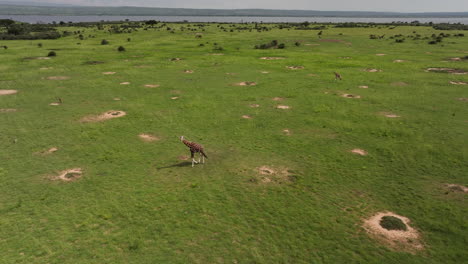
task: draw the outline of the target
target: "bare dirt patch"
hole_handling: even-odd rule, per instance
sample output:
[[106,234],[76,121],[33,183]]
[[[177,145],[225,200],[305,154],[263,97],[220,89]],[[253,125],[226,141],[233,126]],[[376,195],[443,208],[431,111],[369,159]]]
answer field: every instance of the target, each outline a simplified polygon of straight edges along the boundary
[[115,97],[117,98],[113,98],[114,101],[120,101],[122,99]]
[[258,104],[250,104],[249,106],[252,108],[257,108],[261,106]]
[[54,102],[49,104],[51,106],[58,106],[62,104],[58,102]]
[[468,187],[462,186],[464,185],[452,184],[446,184],[445,186],[451,191],[455,192],[459,192],[468,193]]
[[288,136],[292,134],[290,130],[288,129],[283,129],[282,132],[286,135]]
[[35,154],[42,155],[46,155],[51,154],[58,151],[58,148],[54,147],[53,147],[49,148],[49,149],[34,153]]
[[351,151],[351,152],[359,155],[364,156],[368,155],[367,151],[366,151],[362,149],[354,149],[352,150]]
[[18,109],[8,108],[6,109],[0,109],[0,113],[1,113],[16,112],[17,110]]
[[407,62],[404,60],[403,60],[398,59],[393,61],[394,63],[398,63]]
[[243,115],[242,118],[245,119],[252,119],[252,117],[248,115]]
[[130,85],[130,82],[121,82],[120,85]]
[[16,90],[0,90],[0,96],[4,95],[8,95],[15,94],[19,91]]
[[450,84],[459,85],[467,85],[468,83],[467,82],[457,81],[450,81]]
[[183,59],[179,58],[171,58],[170,61],[180,61]]
[[101,74],[106,75],[113,75],[117,73],[115,72],[104,72]]
[[160,140],[161,139],[153,135],[144,133],[143,134],[139,134],[139,138],[144,141],[147,142],[151,142]]
[[271,99],[274,101],[282,101],[285,99],[281,97],[275,97]]
[[378,54],[375,55],[377,56],[385,56],[387,54],[380,53]]
[[255,177],[251,178],[250,182],[253,182],[265,184],[287,184],[292,183],[295,181],[295,177],[293,177],[291,172],[286,168],[278,167],[262,166],[255,169],[256,173]]
[[144,87],[149,88],[157,88],[161,86],[158,84],[147,84],[145,85],[144,86]]
[[364,70],[364,71],[368,72],[373,72],[371,73],[377,72],[381,72],[383,71],[379,69],[369,68]]
[[286,66],[287,69],[296,70],[300,69],[304,69],[304,66]]
[[306,75],[312,77],[316,77],[319,75],[311,73]]
[[390,112],[380,112],[380,114],[386,117],[391,118],[399,118],[400,116]]
[[221,53],[210,53],[210,55],[217,56],[222,56],[225,54]]
[[[420,235],[418,231],[413,228],[409,225],[410,221],[407,217],[401,216],[391,212],[380,212],[373,216],[368,219],[364,220],[363,228],[367,231],[369,235],[373,237],[391,249],[405,252],[414,253],[419,250],[423,250],[424,248],[423,244],[420,241]],[[388,230],[381,226],[381,221],[383,216],[391,216],[399,219],[403,222],[407,229],[408,230]]]
[[60,180],[68,182],[77,180],[78,179],[81,177],[82,177],[83,172],[81,168],[75,168],[66,170],[60,172],[59,175],[52,178],[54,180]]
[[362,97],[358,95],[348,94],[342,94],[341,96],[345,98],[347,98],[358,99]]
[[262,57],[259,59],[264,60],[281,60],[286,58],[284,57]]
[[365,85],[361,85],[360,87],[359,85],[359,88],[366,89],[370,88],[369,87]]
[[458,98],[457,100],[461,101],[468,102],[468,98]]
[[45,79],[50,80],[67,80],[71,78],[68,76],[50,76]]
[[87,116],[81,119],[80,121],[83,122],[99,122],[104,121],[110,119],[122,117],[126,115],[126,112],[122,111],[109,110],[99,115],[93,115]]
[[42,70],[49,70],[54,68],[52,67],[42,67],[38,69]]
[[237,83],[234,85],[241,86],[253,86],[257,85],[257,83],[249,81],[244,82]]
[[456,74],[467,74],[468,72],[464,70],[460,69],[448,68],[428,68],[424,71],[429,72],[445,73]]
[[184,73],[187,73],[190,74],[195,72],[192,70],[184,70]]
[[176,100],[180,98],[176,96],[175,96],[170,98],[172,99],[170,100]]
[[390,84],[393,86],[407,86],[408,84],[404,82],[394,82]]
[[270,72],[266,71],[259,71],[263,74],[268,74]]
[[184,161],[189,160],[189,156],[183,155],[179,156],[178,155],[178,160]]
[[289,109],[292,107],[285,105],[279,105],[275,107],[278,109]]

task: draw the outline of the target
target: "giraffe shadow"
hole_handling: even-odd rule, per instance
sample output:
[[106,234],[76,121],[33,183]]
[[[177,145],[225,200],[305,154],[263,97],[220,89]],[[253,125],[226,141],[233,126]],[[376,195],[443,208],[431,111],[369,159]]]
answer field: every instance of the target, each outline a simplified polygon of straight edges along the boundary
[[167,166],[161,167],[156,168],[159,170],[160,169],[165,169],[179,167],[187,167],[192,165],[192,163],[188,161],[185,161],[175,164]]

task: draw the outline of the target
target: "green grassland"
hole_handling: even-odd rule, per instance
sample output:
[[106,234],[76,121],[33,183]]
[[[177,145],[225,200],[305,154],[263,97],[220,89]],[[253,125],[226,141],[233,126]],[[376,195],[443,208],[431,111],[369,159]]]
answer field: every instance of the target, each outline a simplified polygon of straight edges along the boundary
[[[127,34],[112,34],[92,28],[59,28],[70,31],[84,30],[84,41],[74,35],[55,40],[0,41],[9,48],[0,50],[0,89],[16,89],[18,94],[0,96],[0,109],[15,108],[17,112],[0,112],[0,263],[461,263],[467,260],[467,202],[465,193],[447,190],[446,184],[467,185],[468,157],[468,104],[458,98],[468,98],[468,86],[448,83],[452,81],[468,82],[468,75],[426,72],[428,67],[448,67],[468,70],[468,61],[451,61],[447,58],[468,56],[468,37],[450,37],[436,45],[429,45],[426,40],[396,42],[390,39],[371,40],[368,35],[420,34],[425,37],[442,32],[428,27],[334,28],[324,29],[322,39],[334,39],[340,42],[321,41],[314,30],[222,31],[214,24],[207,25],[204,32],[178,30],[185,24],[170,24],[175,31],[149,29]],[[363,220],[381,211],[391,211],[411,219],[411,226],[420,232],[425,249],[412,253],[391,249],[369,235],[362,227]],[[178,159],[183,155],[190,156],[189,150],[177,138],[182,135],[203,145],[209,158],[205,164],[192,167],[190,162]],[[96,123],[79,122],[82,117],[100,114],[109,110],[126,111],[126,116]],[[50,178],[69,168],[83,168],[83,176],[75,181],[63,182]],[[275,40],[287,44],[285,49],[258,50],[253,46]],[[288,175],[260,175],[258,169],[263,165],[278,171],[288,170]],[[141,133],[156,135],[159,141],[144,142],[137,136]],[[44,56],[54,49],[58,55],[48,60],[23,59]],[[362,156],[351,153],[356,148],[367,150],[368,156]],[[59,151],[46,155],[37,153],[56,146]],[[69,76],[69,80],[47,80],[48,76]],[[63,105],[50,106],[57,96],[63,99]],[[281,60],[260,60],[263,56],[285,57]],[[255,86],[233,85],[245,81],[257,82]],[[334,80],[334,70],[344,76],[342,81]],[[343,98],[342,93],[358,95],[362,98]],[[304,70],[289,70],[286,66],[304,66]],[[395,113],[399,118],[384,117],[383,112]],[[159,88],[147,88],[144,84],[160,84]],[[108,39],[110,45],[100,45],[101,39]],[[127,51],[118,53],[117,47],[123,45]],[[291,109],[277,109],[276,105],[287,105]],[[195,32],[203,32],[203,38],[196,38]],[[103,64],[89,65],[88,61],[99,61]],[[273,97],[283,97],[284,101],[273,101]],[[366,72],[371,67],[382,72]],[[102,72],[117,72],[111,76]],[[463,32],[443,31],[452,34]]]

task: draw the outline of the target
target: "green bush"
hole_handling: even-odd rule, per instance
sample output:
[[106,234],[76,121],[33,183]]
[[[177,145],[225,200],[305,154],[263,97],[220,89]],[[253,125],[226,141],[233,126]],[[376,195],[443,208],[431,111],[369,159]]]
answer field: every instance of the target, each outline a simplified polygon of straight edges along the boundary
[[127,50],[122,46],[119,46],[118,49],[119,52],[123,52]]
[[407,229],[407,227],[405,223],[399,218],[392,216],[383,216],[380,221],[380,226],[388,230],[401,230],[406,231]]
[[110,42],[105,39],[104,38],[101,42],[101,45],[108,45],[109,43]]
[[57,56],[57,55],[55,51],[50,51],[47,56],[49,57],[53,57]]

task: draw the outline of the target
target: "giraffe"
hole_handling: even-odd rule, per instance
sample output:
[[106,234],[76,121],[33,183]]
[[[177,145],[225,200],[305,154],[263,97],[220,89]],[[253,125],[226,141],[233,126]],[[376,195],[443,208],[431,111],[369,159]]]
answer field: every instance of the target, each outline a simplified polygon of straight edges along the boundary
[[[184,139],[184,136],[181,136],[180,139],[186,146],[190,148],[191,155],[192,161],[192,167],[194,167],[194,163],[200,163],[200,162],[202,158],[202,163],[205,163],[205,158],[208,158],[204,152],[203,146],[194,142],[191,142]],[[196,153],[200,153],[200,156],[198,162],[194,159],[194,154]]]
[[339,80],[337,79],[342,80],[342,78],[340,74],[336,72],[334,72],[335,76],[335,80]]

